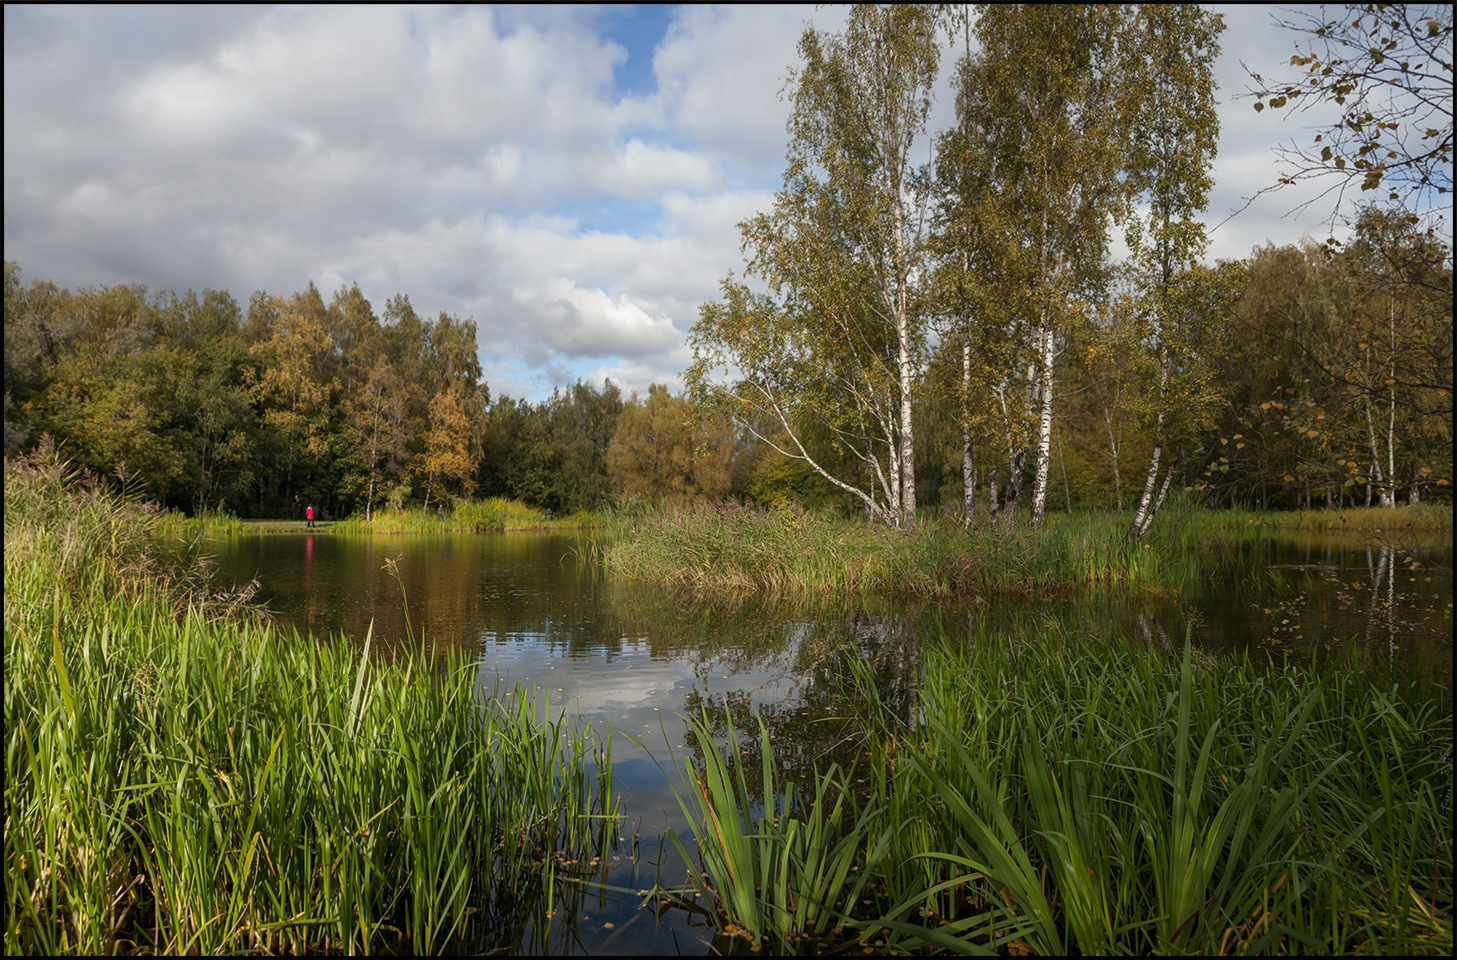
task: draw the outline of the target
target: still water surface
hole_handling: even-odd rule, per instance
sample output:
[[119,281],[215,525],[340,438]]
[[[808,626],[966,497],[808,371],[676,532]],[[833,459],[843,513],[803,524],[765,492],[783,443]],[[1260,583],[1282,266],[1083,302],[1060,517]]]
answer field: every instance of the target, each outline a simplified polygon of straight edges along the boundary
[[533,533],[356,537],[325,534],[245,534],[212,544],[222,578],[239,585],[253,580],[279,624],[304,636],[342,634],[360,643],[371,625],[377,646],[468,650],[482,689],[537,697],[540,710],[610,732],[627,838],[553,914],[523,921],[484,948],[528,953],[703,954],[712,946],[711,932],[679,911],[659,917],[640,909],[636,890],[681,882],[685,866],[661,837],[667,829],[688,833],[663,772],[695,753],[680,715],[711,707],[717,719],[727,702],[740,736],[757,741],[756,712],[770,729],[788,780],[805,780],[831,760],[852,761],[856,694],[845,681],[851,657],[870,662],[883,699],[901,711],[913,711],[921,647],[929,642],[983,643],[996,636],[1144,643],[1180,651],[1186,634],[1206,653],[1309,658],[1351,643],[1363,664],[1450,675],[1452,627],[1451,539],[1362,543],[1340,538],[1276,537],[1210,548],[1196,577],[1173,596],[1095,595],[907,603],[871,598],[792,603],[757,596],[702,597],[615,581],[599,566],[578,560],[578,541],[570,535]]

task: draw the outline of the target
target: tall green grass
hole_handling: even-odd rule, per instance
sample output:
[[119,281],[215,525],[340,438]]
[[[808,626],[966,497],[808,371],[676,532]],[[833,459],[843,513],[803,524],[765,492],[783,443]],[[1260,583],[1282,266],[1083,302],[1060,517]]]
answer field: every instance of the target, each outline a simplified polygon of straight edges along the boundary
[[244,523],[240,518],[224,509],[204,509],[189,517],[177,512],[169,512],[162,515],[159,528],[163,533],[182,539],[194,539],[200,536],[228,536],[240,533],[244,530]]
[[[1281,529],[1296,529],[1313,532],[1346,533],[1356,535],[1412,532],[1451,533],[1453,528],[1453,512],[1450,504],[1420,504],[1413,506],[1398,506],[1394,508],[1368,507],[1355,507],[1340,509],[1315,509],[1288,511],[1228,511],[1233,515],[1228,519],[1235,524],[1252,522]],[[1225,512],[1207,511],[1217,517]]]
[[954,524],[927,519],[913,536],[851,520],[788,509],[762,510],[731,507],[673,512],[617,521],[606,536],[603,552],[607,566],[618,576],[710,592],[881,592],[919,596],[1047,592],[1099,587],[1133,588],[1175,595],[1208,561],[1207,544],[1195,546],[1186,538],[1157,534],[1144,542],[1129,544],[1123,539],[1126,523],[1109,513],[1053,517],[1041,531],[1023,527],[978,527],[965,532]]
[[360,513],[330,525],[331,531],[345,533],[443,533],[548,530],[577,530],[601,526],[605,521],[604,516],[596,512],[586,511],[558,517],[515,500],[496,497],[482,500],[462,500],[449,507],[427,509],[418,507],[399,510],[377,509],[368,521]]
[[[1080,651],[981,639],[972,649],[939,648],[924,665],[919,709],[910,717],[895,718],[876,698],[866,674],[866,751],[857,770],[828,769],[817,778],[807,807],[770,787],[764,800],[748,794],[737,743],[688,772],[678,793],[697,836],[703,870],[683,891],[711,904],[720,929],[771,942],[779,950],[843,948],[845,939],[884,950],[984,953],[1021,945],[1040,953],[1451,953],[1452,943],[1452,718],[1448,691],[1425,683],[1377,681],[1352,669],[1266,669],[1144,649]],[[816,822],[832,872],[816,870],[794,850],[792,838]],[[809,903],[834,926],[804,922],[779,903]],[[768,759],[763,782],[776,782]]]
[[175,574],[157,538],[156,514],[68,474],[62,465],[40,459],[5,465],[5,940],[7,953],[399,951],[433,953],[492,939],[492,929],[525,912],[544,917],[554,892],[541,867],[562,851],[586,858],[614,838],[618,816],[606,744],[562,721],[542,722],[531,696],[505,698],[479,686],[473,666],[460,656],[432,666],[423,655],[384,662],[342,640],[317,645],[237,615],[236,603],[214,601],[197,573]]
[[[761,724],[759,733],[762,761],[760,803],[751,795],[735,726],[725,710],[729,734],[727,763],[716,750],[708,716],[689,718],[690,737],[704,747],[702,770],[685,758],[671,787],[693,834],[702,871],[691,875],[685,887],[660,891],[695,910],[702,903],[720,903],[720,909],[707,912],[721,933],[742,938],[757,952],[767,943],[780,952],[793,952],[797,944],[813,948],[832,942],[844,948],[847,913],[858,901],[891,840],[886,829],[873,836],[869,811],[857,816],[839,768],[832,766],[815,784],[813,798],[805,805],[777,774],[768,732]],[[693,859],[684,842],[671,830],[668,837],[686,862]]]

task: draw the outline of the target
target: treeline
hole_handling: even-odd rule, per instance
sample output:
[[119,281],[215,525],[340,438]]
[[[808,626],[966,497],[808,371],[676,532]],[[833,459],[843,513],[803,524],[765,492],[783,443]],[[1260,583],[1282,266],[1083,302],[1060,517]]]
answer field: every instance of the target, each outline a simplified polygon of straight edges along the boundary
[[627,397],[609,380],[602,389],[580,382],[539,404],[491,395],[480,374],[475,322],[442,313],[433,321],[421,317],[404,294],[392,297],[379,317],[357,286],[341,288],[328,302],[314,285],[289,297],[255,292],[244,309],[228,291],[151,293],[139,285],[122,285],[69,291],[43,279],[24,284],[19,264],[5,263],[5,455],[12,456],[50,435],[70,461],[175,509],[221,509],[246,517],[296,517],[311,502],[334,518],[389,507],[442,505],[462,497],[506,496],[543,510],[571,512],[602,507],[618,494],[679,502],[728,495],[734,442],[725,424],[698,420],[683,399],[655,386],[647,398]]
[[[340,517],[359,511],[447,503],[459,497],[504,496],[559,514],[601,508],[618,498],[681,503],[738,499],[858,512],[864,505],[814,472],[766,418],[738,427],[658,385],[642,398],[580,382],[539,403],[492,395],[481,379],[474,322],[444,314],[426,321],[403,294],[390,299],[381,318],[356,286],[339,290],[327,303],[315,286],[286,298],[255,292],[244,309],[227,291],[152,294],[132,284],[70,291],[40,279],[24,285],[18,264],[5,264],[5,441],[7,457],[51,434],[71,460],[180,510],[224,509],[241,516],[289,517],[310,501]],[[1369,207],[1344,251],[1316,244],[1258,248],[1245,261],[1191,270],[1181,279],[1200,308],[1199,339],[1184,360],[1178,414],[1186,425],[1170,448],[1172,487],[1216,504],[1266,508],[1388,504],[1451,496],[1452,444],[1451,273],[1442,246],[1403,217]],[[1136,299],[1116,293],[1059,336],[1058,414],[1051,435],[1047,508],[1135,506],[1159,434],[1158,383],[1140,349]],[[947,338],[915,380],[919,508],[962,513],[967,485],[964,439],[983,452],[970,469],[978,516],[996,515],[1035,481],[1034,462],[1024,457],[1016,478],[1016,439],[1031,433],[999,405],[966,412],[960,345]],[[853,474],[855,458],[829,429],[810,427],[798,437],[819,463]],[[984,396],[1008,398],[1008,389],[982,380]]]

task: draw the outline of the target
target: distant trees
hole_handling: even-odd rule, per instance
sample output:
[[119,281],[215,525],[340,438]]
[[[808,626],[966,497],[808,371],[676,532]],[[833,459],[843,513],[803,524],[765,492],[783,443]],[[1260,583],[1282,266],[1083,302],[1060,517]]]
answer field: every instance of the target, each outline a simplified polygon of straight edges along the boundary
[[418,385],[405,379],[401,374],[400,365],[381,352],[363,377],[358,389],[345,399],[343,409],[353,454],[362,464],[361,477],[355,481],[363,484],[365,517],[371,517],[377,492],[384,486],[398,483],[409,460],[415,425],[410,413],[417,404]]
[[[1426,491],[1445,492],[1451,481],[1452,270],[1433,258],[1428,234],[1401,215],[1370,206],[1358,218],[1356,239],[1335,259],[1323,245],[1257,249],[1248,262],[1248,282],[1231,315],[1221,373],[1229,386],[1203,483],[1228,499],[1270,506],[1363,504],[1377,505],[1420,500]],[[1407,272],[1399,282],[1388,274],[1399,263]]]
[[688,399],[672,396],[666,386],[653,384],[645,401],[633,396],[621,411],[607,453],[607,470],[614,492],[624,498],[639,498],[681,507],[697,502],[717,503],[729,493],[735,434],[726,417],[699,417]]
[[619,388],[608,378],[601,389],[580,381],[568,390],[555,390],[550,398],[535,406],[506,396],[498,399],[483,419],[479,494],[513,497],[538,508],[569,512],[597,508],[608,502],[612,495],[607,475],[606,460],[608,445],[623,405]]
[[[1371,197],[1348,222],[1353,237],[1344,247],[1332,236],[1318,265],[1315,251],[1306,251],[1302,275],[1323,288],[1323,315],[1282,337],[1291,364],[1313,374],[1262,404],[1262,412],[1303,433],[1299,463],[1280,473],[1282,482],[1314,484],[1328,496],[1356,487],[1366,500],[1393,506],[1402,488],[1414,503],[1425,490],[1451,482],[1451,303],[1450,194],[1452,190],[1452,6],[1409,4],[1349,4],[1283,23],[1300,37],[1288,64],[1299,72],[1282,80],[1251,71],[1256,110],[1307,109],[1318,104],[1339,107],[1339,120],[1318,128],[1310,142],[1281,149],[1286,165],[1270,191],[1305,179],[1329,182],[1338,200],[1354,185]],[[1317,323],[1327,332],[1321,339],[1309,335]]]
[[[106,475],[123,476],[130,488],[178,508],[225,507],[243,515],[289,515],[298,501],[312,500],[339,516],[358,508],[369,515],[381,504],[434,503],[477,492],[509,493],[506,475],[538,505],[570,510],[602,505],[611,496],[604,459],[621,399],[610,381],[602,391],[581,383],[540,406],[502,399],[493,410],[480,376],[475,323],[442,313],[433,323],[420,317],[404,294],[389,299],[381,319],[357,287],[341,288],[328,303],[313,285],[290,297],[255,292],[245,315],[230,295],[216,291],[151,294],[136,285],[64,291],[45,281],[24,284],[18,264],[6,262],[5,303],[6,454],[18,453],[48,432],[75,463]],[[503,438],[499,427],[504,410],[518,410],[521,427]],[[517,465],[546,464],[537,488]]]

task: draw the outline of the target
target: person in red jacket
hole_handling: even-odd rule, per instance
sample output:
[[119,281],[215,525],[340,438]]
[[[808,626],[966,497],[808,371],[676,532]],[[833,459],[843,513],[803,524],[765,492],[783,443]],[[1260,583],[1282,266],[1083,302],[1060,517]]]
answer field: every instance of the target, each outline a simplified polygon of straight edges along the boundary
[[307,527],[311,529],[314,525],[314,508],[311,503],[307,508],[306,512],[307,522]]

